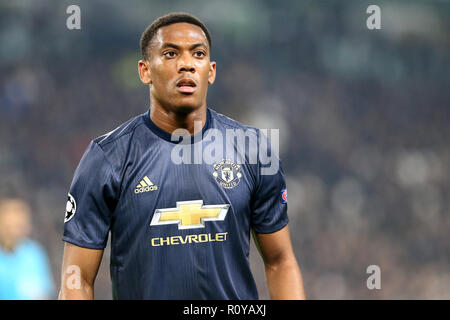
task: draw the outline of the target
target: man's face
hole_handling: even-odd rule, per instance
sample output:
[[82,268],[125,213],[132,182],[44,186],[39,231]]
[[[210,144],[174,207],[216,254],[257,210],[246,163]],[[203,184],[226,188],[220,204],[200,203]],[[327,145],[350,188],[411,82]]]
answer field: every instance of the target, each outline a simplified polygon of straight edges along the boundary
[[190,111],[205,105],[208,85],[214,83],[216,63],[210,61],[210,50],[207,39],[202,29],[195,25],[187,23],[176,23],[159,28],[149,47],[149,61],[140,61],[139,69],[142,82],[150,84],[151,97],[164,107],[174,111]]
[[18,200],[10,200],[2,205],[0,208],[0,243],[12,248],[19,242],[29,234],[31,226],[29,209],[26,204]]

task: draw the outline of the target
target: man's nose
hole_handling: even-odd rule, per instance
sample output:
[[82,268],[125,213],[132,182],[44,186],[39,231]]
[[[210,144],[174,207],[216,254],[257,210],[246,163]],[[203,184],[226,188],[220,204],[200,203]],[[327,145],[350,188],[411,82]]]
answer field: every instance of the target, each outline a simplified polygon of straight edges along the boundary
[[185,54],[184,54],[180,57],[179,62],[178,68],[179,72],[195,72],[195,68],[194,66],[193,59],[188,52]]

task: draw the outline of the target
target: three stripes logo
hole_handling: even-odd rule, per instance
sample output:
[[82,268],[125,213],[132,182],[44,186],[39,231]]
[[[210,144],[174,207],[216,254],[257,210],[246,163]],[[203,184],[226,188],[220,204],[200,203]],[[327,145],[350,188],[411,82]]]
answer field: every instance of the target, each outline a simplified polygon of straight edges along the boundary
[[152,191],[158,190],[158,187],[152,183],[150,179],[146,176],[145,176],[136,187],[134,190],[134,193],[137,194]]

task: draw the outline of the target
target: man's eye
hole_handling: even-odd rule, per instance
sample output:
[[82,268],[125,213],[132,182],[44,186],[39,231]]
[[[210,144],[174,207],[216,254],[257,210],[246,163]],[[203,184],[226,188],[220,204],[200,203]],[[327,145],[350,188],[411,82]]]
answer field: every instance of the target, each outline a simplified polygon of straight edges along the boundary
[[193,54],[197,57],[204,57],[206,54],[202,51],[198,51]]
[[175,52],[173,51],[167,51],[169,52],[165,52],[164,55],[165,56],[172,58],[175,57]]

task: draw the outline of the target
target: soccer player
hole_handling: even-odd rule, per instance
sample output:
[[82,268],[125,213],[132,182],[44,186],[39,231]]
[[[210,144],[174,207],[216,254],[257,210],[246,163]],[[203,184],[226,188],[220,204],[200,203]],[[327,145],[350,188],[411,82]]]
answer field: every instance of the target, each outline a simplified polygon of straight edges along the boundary
[[[289,238],[285,183],[281,167],[273,174],[261,174],[263,165],[260,161],[239,163],[234,159],[225,158],[215,163],[178,163],[173,157],[184,147],[207,148],[212,132],[226,134],[228,129],[246,131],[251,129],[206,107],[207,87],[215,82],[216,63],[211,60],[211,37],[205,25],[190,14],[172,13],[156,19],[143,33],[140,44],[143,57],[138,63],[140,80],[150,88],[150,110],[130,120],[111,132],[92,141],[84,154],[74,175],[67,202],[63,239],[65,243],[59,299],[93,299],[95,279],[110,230],[111,234],[110,269],[114,299],[259,299],[249,264],[250,236],[252,232],[264,262],[269,293],[272,299],[305,299],[301,274]],[[260,141],[264,138],[256,128],[253,135]],[[78,282],[72,278],[76,275],[80,276]],[[175,133],[183,129],[184,135]]]

